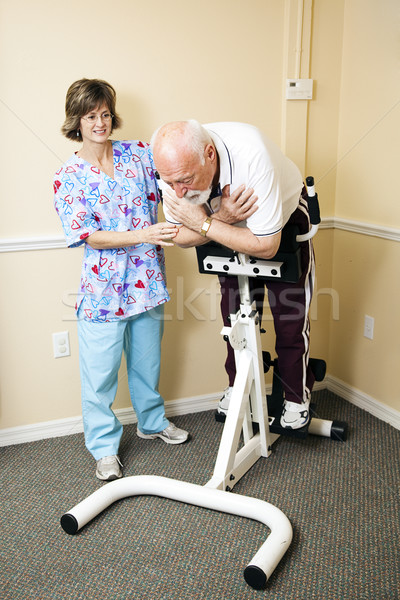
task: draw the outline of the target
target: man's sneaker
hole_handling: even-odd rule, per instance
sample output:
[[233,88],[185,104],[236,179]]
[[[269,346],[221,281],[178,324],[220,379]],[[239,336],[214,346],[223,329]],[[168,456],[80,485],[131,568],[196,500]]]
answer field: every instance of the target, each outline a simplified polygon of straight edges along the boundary
[[217,409],[218,414],[227,416],[230,401],[233,388],[232,386],[228,386],[224,391],[223,395],[219,401]]
[[187,440],[189,436],[188,432],[182,429],[177,428],[173,423],[169,422],[169,426],[160,432],[151,434],[145,434],[137,428],[137,434],[139,438],[146,439],[153,439],[160,438],[165,442],[169,444],[179,444],[183,443]]
[[121,469],[122,465],[118,456],[116,454],[111,456],[107,456],[97,461],[96,475],[98,479],[106,481],[111,481],[122,477],[122,473]]
[[280,425],[285,428],[290,429],[298,429],[304,427],[309,422],[310,416],[310,411],[309,407],[310,403],[310,400],[303,401],[302,403],[296,403],[284,400],[283,409],[280,421]]

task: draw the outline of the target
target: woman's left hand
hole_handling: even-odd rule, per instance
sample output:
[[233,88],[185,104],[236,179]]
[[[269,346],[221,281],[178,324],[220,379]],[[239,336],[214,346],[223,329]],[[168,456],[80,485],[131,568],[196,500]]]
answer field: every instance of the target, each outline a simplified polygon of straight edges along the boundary
[[159,222],[158,224],[152,225],[141,230],[141,235],[143,242],[155,245],[168,246],[173,246],[172,238],[175,238],[179,230],[178,226],[174,224],[166,222]]

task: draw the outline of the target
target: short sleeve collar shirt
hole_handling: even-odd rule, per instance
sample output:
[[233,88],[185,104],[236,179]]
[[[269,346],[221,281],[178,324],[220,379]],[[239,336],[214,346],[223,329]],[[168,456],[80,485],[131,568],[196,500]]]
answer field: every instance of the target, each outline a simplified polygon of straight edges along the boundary
[[[232,122],[204,124],[210,135],[218,153],[220,170],[219,185],[220,190],[229,185],[231,194],[241,185],[254,189],[254,193],[258,198],[257,202],[258,210],[246,221],[237,225],[246,226],[257,236],[269,236],[278,233],[286,223],[298,205],[303,184],[300,172],[296,165],[288,158],[282,152],[273,142],[261,134],[257,128],[248,124]],[[211,211],[218,211],[220,197],[216,196],[209,203]],[[174,191],[162,181],[162,190],[167,196]],[[164,210],[166,219],[173,221],[168,214],[168,210]]]
[[248,188],[253,188],[257,199],[258,210],[244,223],[256,236],[268,236],[278,233],[286,223],[298,205],[303,183],[299,169],[273,142],[261,134],[257,128],[248,124],[224,122],[203,125],[210,134],[218,152],[220,163],[220,177],[219,182],[221,190],[229,184],[231,193],[243,184]]

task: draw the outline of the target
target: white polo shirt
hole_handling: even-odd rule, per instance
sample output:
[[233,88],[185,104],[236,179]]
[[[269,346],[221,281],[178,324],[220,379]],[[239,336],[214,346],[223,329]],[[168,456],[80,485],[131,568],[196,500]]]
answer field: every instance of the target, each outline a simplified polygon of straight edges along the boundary
[[[231,122],[204,124],[211,137],[218,153],[220,170],[219,184],[221,191],[226,185],[230,185],[230,194],[243,184],[248,188],[253,188],[257,199],[258,210],[246,221],[239,224],[248,227],[255,236],[267,236],[276,234],[281,230],[298,205],[303,184],[302,177],[298,168],[291,160],[286,157],[278,147],[255,127],[247,124]],[[173,189],[163,182],[159,181],[164,195],[174,195]],[[216,197],[210,203],[211,212],[217,212],[219,204],[220,197]],[[168,215],[167,207],[163,207],[166,220],[174,222]]]

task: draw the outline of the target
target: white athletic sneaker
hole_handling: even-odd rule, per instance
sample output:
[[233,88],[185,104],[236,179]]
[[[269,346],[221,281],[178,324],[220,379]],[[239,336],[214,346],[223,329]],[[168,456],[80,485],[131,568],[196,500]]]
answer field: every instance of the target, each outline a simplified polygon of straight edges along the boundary
[[182,429],[177,428],[173,423],[169,422],[168,428],[167,426],[163,431],[151,434],[145,434],[137,428],[137,434],[139,438],[146,439],[153,439],[160,438],[165,442],[169,444],[179,444],[183,443],[187,440],[189,436],[188,432]]
[[122,473],[121,469],[122,465],[118,456],[116,454],[111,456],[107,456],[97,461],[96,476],[98,479],[106,481],[111,481],[122,477]]
[[233,388],[232,386],[228,386],[224,391],[223,395],[219,401],[217,409],[218,414],[221,414],[226,416],[228,411],[230,401]]
[[285,400],[283,405],[283,409],[280,421],[280,425],[285,428],[290,429],[298,429],[304,427],[309,422],[310,416],[310,409],[309,411],[310,400],[306,400],[299,404]]

